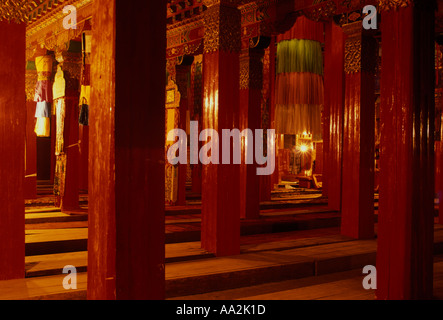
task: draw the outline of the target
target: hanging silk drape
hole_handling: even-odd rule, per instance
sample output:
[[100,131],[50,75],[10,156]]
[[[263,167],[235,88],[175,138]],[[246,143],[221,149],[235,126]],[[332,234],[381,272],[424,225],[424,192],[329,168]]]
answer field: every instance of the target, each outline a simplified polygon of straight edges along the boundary
[[278,43],[277,50],[277,66],[276,68],[277,74],[296,72],[305,72],[314,73],[319,75],[323,75],[323,57],[320,43],[312,40],[302,40],[295,39],[291,40],[286,40]]
[[52,87],[51,83],[52,65],[52,57],[48,55],[49,56],[40,56],[35,59],[35,62],[38,75],[38,80],[36,86],[34,100],[37,103],[35,116],[36,118],[35,132],[37,136],[42,137],[50,137],[50,104],[52,101]]
[[[308,133],[312,134],[314,141],[321,140],[321,114],[323,102],[323,58],[321,44],[319,41],[323,35],[323,24],[312,22],[302,16],[292,29],[283,35],[278,37],[277,51],[276,80],[276,112],[275,116],[276,122],[276,132],[280,134],[299,134]],[[294,36],[300,37],[302,39],[288,39]]]

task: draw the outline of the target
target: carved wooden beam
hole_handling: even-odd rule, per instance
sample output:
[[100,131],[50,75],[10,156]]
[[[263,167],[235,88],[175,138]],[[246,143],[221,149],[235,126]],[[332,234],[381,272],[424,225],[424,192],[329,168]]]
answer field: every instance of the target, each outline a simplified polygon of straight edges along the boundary
[[0,21],[6,21],[20,23],[27,22],[29,12],[34,8],[38,6],[36,1],[20,0],[6,0],[1,2],[0,3]]

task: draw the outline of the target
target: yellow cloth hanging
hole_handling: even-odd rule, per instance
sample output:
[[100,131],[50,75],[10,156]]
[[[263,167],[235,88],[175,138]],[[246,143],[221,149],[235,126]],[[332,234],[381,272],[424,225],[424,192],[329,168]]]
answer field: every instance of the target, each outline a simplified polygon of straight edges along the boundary
[[36,118],[37,122],[36,120],[35,132],[38,137],[50,137],[50,118],[42,117],[40,118]]

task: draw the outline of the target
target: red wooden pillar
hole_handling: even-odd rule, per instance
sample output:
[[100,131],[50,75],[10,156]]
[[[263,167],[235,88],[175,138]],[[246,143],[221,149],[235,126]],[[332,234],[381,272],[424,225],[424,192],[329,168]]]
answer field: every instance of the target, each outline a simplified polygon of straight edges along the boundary
[[[179,128],[186,131],[187,123],[186,124],[188,105],[189,102],[188,97],[188,79],[192,64],[193,60],[193,56],[185,56],[180,64],[176,66],[176,80],[178,88],[180,92],[179,120]],[[178,189],[177,200],[176,205],[186,205],[186,186],[187,168],[187,164],[179,164],[178,173]]]
[[79,189],[83,191],[87,191],[88,187],[88,177],[89,141],[89,126],[81,125],[79,127],[79,154],[80,158],[79,169],[80,173],[79,182]]
[[443,166],[443,157],[442,127],[443,114],[442,110],[443,104],[443,90],[442,75],[443,65],[442,67],[443,58],[442,47],[436,42],[436,63],[435,67],[436,71],[435,107],[435,138],[434,136],[435,144],[435,181],[435,192],[436,196],[439,200],[438,224],[443,224]]
[[362,23],[360,21],[343,26],[347,38],[345,44],[345,103],[343,127],[343,161],[342,184],[342,205],[341,234],[359,239],[374,238],[374,167],[375,107],[375,69],[377,46],[376,39],[362,32]]
[[[191,108],[191,117],[193,121],[198,121],[198,132],[201,132],[202,122],[202,115],[203,93],[203,85],[202,80],[203,76],[202,71],[202,61],[203,57],[202,56],[194,57],[194,62],[192,66],[192,75],[193,83],[192,81],[193,90],[192,94],[193,102],[189,105]],[[197,164],[191,164],[192,176],[192,189],[191,189],[193,193],[201,194],[202,188],[202,165],[200,162]],[[199,142],[199,150],[202,145],[202,142]]]
[[443,160],[443,152],[442,148],[443,146],[441,141],[435,143],[435,193],[439,200],[438,218],[438,222],[439,224],[443,224],[443,207],[442,186],[443,174],[442,170]]
[[[263,65],[262,61],[264,54],[264,50],[259,48],[255,49],[251,48],[241,55],[240,62],[240,99],[239,122],[239,131],[250,129],[254,134],[256,129],[261,129],[261,106],[263,78]],[[240,217],[246,219],[257,219],[260,215],[260,176],[256,174],[257,166],[256,162],[247,165],[245,161],[246,147],[255,149],[255,141],[251,141],[245,138],[242,144],[242,163],[240,167],[240,207],[241,205]]]
[[[276,42],[275,44],[276,37],[272,35],[269,50],[270,50],[269,57],[270,63],[269,70],[269,74],[270,78],[269,81],[270,101],[269,99],[270,107],[270,128],[275,130],[275,90],[276,68]],[[277,140],[275,146],[276,144],[275,161],[275,168],[274,172],[271,176],[271,192],[274,188],[274,185],[279,183],[279,170],[278,145]],[[271,195],[269,195],[269,200],[271,199]],[[276,140],[278,136],[276,134]]]
[[25,223],[24,219],[25,213],[24,205],[25,147],[26,117],[25,82],[25,24],[18,24],[2,20],[0,24],[0,61],[2,61],[0,68],[0,178],[0,198],[2,203],[0,213],[0,280],[23,278],[25,274]]
[[[263,77],[262,100],[262,108],[261,113],[262,117],[261,121],[262,123],[261,128],[265,130],[268,129],[274,129],[274,117],[272,105],[273,89],[272,87],[273,77],[275,77],[275,44],[273,36],[267,39],[270,45],[265,51],[263,59]],[[271,175],[264,176],[260,176],[260,201],[270,201],[273,188],[273,176],[278,170],[278,166]],[[273,62],[274,66],[271,66]]]
[[435,110],[435,130],[436,134],[435,139],[435,159],[434,163],[435,177],[434,181],[435,185],[435,192],[436,196],[439,200],[438,219],[438,224],[443,224],[443,174],[442,170],[443,160],[443,155],[442,128],[442,94],[443,90],[440,88],[436,89]]
[[26,119],[26,135],[25,158],[25,171],[24,194],[24,199],[35,199],[37,196],[37,138],[34,131],[35,127],[35,117],[36,103],[34,102],[35,88],[38,78],[36,67],[34,61],[28,61],[26,65],[26,110],[27,114]]
[[325,145],[324,159],[324,163],[326,174],[323,185],[327,185],[328,205],[331,210],[341,211],[342,189],[342,151],[343,129],[344,95],[345,91],[344,80],[344,44],[345,36],[342,29],[332,22],[326,24],[325,43],[325,65],[324,78],[325,100],[324,111],[329,122],[327,129],[329,131],[328,138],[328,146]]
[[165,94],[166,18],[165,11],[166,1],[145,1],[133,6],[122,0],[96,0],[94,4],[92,53],[91,58],[91,88],[90,133],[88,271],[88,299],[161,299],[165,298],[164,242],[164,210]]
[[[329,183],[328,185],[329,175],[329,159],[330,129],[330,112],[331,110],[330,93],[326,85],[324,88],[324,106],[322,114],[322,139],[323,137],[321,160],[316,162],[316,168],[321,161],[322,165],[322,197],[328,197]],[[324,62],[325,60],[324,69],[324,84],[332,85],[333,84],[328,82],[334,75],[334,73],[331,74],[333,65],[331,57],[326,58],[326,55],[332,55],[332,47],[337,44],[332,44],[332,30],[334,23],[331,21],[325,25],[325,45]],[[341,43],[338,43],[338,47],[341,47]]]
[[[35,127],[35,115],[36,103],[32,101],[33,97],[32,96],[32,100],[28,100],[26,103],[26,109],[27,113],[26,122],[26,148],[25,152],[26,156],[25,165],[25,174],[24,197],[26,199],[35,199],[37,196],[37,139],[36,135],[34,131]],[[34,87],[35,89],[35,83],[33,83]]]
[[[205,30],[204,41],[203,74],[203,129],[214,129],[221,138],[223,129],[229,129],[238,128],[239,98],[239,54],[241,46],[241,15],[238,9],[223,1],[212,1],[204,15]],[[222,154],[222,143],[219,145],[220,164],[208,164],[203,166],[202,183],[202,234],[201,239],[203,248],[220,256],[238,254],[240,250],[240,212],[239,165],[232,164],[221,164]]]
[[[55,151],[56,147],[57,133],[56,135],[57,129],[57,120],[56,122],[57,117],[56,117],[55,113],[52,113],[51,118],[51,145],[50,149],[51,151],[50,162],[51,160],[50,169],[50,184],[54,184],[55,175],[56,167],[56,163],[57,161]],[[54,104],[52,104],[52,108],[56,108]]]
[[66,167],[65,189],[61,201],[61,210],[64,211],[75,210],[79,208],[79,165],[80,161],[79,152],[79,134],[78,111],[78,103],[79,101],[78,96],[71,96],[65,98],[66,107],[65,128],[64,132],[66,156],[67,156]]
[[433,255],[434,135],[434,88],[435,84],[434,65],[434,1],[415,1],[405,7],[382,7],[382,63],[380,120],[381,124],[380,186],[377,261],[377,299],[428,299],[432,297],[433,289]]
[[[435,142],[435,192],[439,200],[438,219],[438,224],[443,224],[443,142],[440,140]],[[442,117],[441,111],[436,112],[436,116]],[[437,124],[441,123],[442,118],[440,121],[436,121],[436,125]],[[439,129],[441,139],[441,128],[440,131]]]
[[81,54],[73,52],[63,51],[56,54],[56,58],[62,71],[66,83],[63,97],[65,108],[65,115],[63,129],[63,134],[64,146],[62,152],[66,154],[66,163],[64,187],[60,201],[62,211],[78,210],[79,206],[79,166],[80,162],[79,149],[79,124],[78,120],[79,88],[80,68]]

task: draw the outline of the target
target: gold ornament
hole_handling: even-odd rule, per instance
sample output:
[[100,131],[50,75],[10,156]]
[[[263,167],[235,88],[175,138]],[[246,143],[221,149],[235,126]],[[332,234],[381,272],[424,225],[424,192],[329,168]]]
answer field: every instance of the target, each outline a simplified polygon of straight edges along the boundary
[[400,8],[404,8],[407,7],[413,3],[413,0],[379,0],[379,10],[382,11],[388,11],[392,9],[396,10]]
[[0,2],[0,21],[6,21],[20,23],[28,21],[28,15],[33,8],[37,7],[36,1],[22,0],[4,0]]

